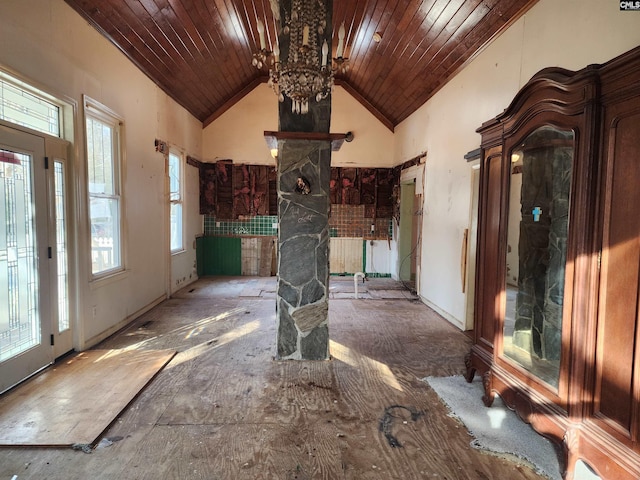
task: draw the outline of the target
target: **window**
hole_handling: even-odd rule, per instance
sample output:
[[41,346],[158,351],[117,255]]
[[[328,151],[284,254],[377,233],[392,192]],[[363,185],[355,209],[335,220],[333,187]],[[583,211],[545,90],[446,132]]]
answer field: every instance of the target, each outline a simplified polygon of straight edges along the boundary
[[182,218],[183,214],[182,181],[183,174],[182,165],[182,156],[170,151],[168,163],[169,183],[170,219],[170,244],[171,252],[174,253],[183,250],[183,235]]
[[99,276],[123,269],[122,255],[121,217],[120,172],[121,163],[120,144],[120,121],[104,107],[85,98],[86,141],[89,205],[91,238],[92,275]]
[[61,137],[61,107],[50,100],[49,96],[0,71],[0,119],[57,137]]

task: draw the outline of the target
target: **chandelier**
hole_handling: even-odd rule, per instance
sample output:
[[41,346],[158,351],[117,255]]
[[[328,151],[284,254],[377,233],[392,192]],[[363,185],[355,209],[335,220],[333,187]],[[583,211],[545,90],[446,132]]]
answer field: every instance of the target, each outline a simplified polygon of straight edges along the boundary
[[[287,96],[292,102],[292,112],[305,115],[309,110],[309,102],[313,99],[318,102],[327,97],[333,89],[334,77],[337,73],[345,74],[348,69],[348,59],[343,57],[345,31],[344,22],[339,29],[336,56],[331,63],[329,59],[329,46],[327,40],[331,34],[331,26],[327,26],[325,0],[292,0],[292,12],[286,12],[284,21],[281,26],[283,35],[289,39],[288,50],[284,47],[282,55],[277,42],[271,52],[266,48],[264,23],[258,18],[257,26],[260,42],[260,50],[253,55],[252,65],[261,70],[266,65],[269,69],[269,84],[282,103]],[[273,9],[276,20],[281,20],[277,6]]]

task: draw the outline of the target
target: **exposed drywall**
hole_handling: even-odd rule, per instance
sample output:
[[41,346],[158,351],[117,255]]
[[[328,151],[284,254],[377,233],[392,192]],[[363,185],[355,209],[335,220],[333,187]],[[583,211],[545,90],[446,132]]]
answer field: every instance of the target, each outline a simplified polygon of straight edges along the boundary
[[[275,164],[264,138],[264,131],[278,131],[278,111],[277,98],[268,85],[262,83],[232,107],[204,129],[203,136],[204,161],[211,162],[222,159],[232,159],[234,163],[266,164],[271,165]],[[336,87],[332,96],[332,110],[331,133],[344,133],[351,131],[354,135],[354,142],[344,142],[340,151],[332,153],[332,166],[393,167],[393,133],[382,124],[356,100],[341,87]]]
[[[76,315],[79,320],[75,348],[83,348],[99,340],[136,314],[165,295],[168,281],[166,277],[170,263],[167,251],[167,230],[164,156],[154,150],[155,137],[176,145],[197,157],[201,156],[201,123],[163,93],[122,54],[62,0],[3,0],[0,5],[0,66],[53,95],[66,98],[79,105],[75,117],[75,151],[74,173],[78,182],[73,189],[78,210],[68,217],[72,222],[70,229],[77,234],[78,257],[77,289],[72,300],[78,306]],[[108,107],[123,118],[124,166],[123,183],[126,273],[99,282],[90,282],[89,249],[85,185],[83,119],[81,106],[83,95],[87,95]],[[186,253],[174,266],[175,270],[191,269],[195,260],[195,251],[189,239]],[[201,228],[198,213],[185,217],[188,239],[194,238]],[[186,192],[198,191],[197,176],[188,174]],[[197,209],[197,201],[188,196],[187,202],[194,201],[194,206],[185,205],[186,210]]]
[[541,0],[528,13],[516,22],[420,109],[396,128],[395,143],[395,163],[398,164],[423,152],[427,152],[420,288],[420,294],[427,303],[434,306],[453,323],[464,324],[465,312],[465,295],[461,290],[460,259],[464,231],[469,225],[470,185],[471,168],[464,159],[464,154],[479,147],[480,137],[475,131],[480,125],[505,109],[519,89],[540,69],[551,66],[579,69],[589,64],[604,62],[640,44],[640,31],[637,12],[620,12],[618,2],[603,2],[599,0]]

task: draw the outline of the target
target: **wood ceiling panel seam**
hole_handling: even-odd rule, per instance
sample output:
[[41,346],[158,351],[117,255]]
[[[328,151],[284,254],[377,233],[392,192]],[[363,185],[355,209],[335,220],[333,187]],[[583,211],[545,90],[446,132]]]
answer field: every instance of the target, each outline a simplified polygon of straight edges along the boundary
[[[398,24],[401,35],[397,41],[393,42],[395,48],[390,56],[392,60],[385,62],[384,67],[388,73],[384,76],[379,75],[375,77],[367,93],[373,98],[380,98],[378,104],[382,111],[389,111],[396,124],[396,115],[395,111],[399,106],[400,102],[398,94],[399,90],[404,90],[410,87],[411,77],[403,75],[402,70],[403,66],[401,62],[403,53],[406,49],[405,37],[410,39],[415,36],[420,27],[425,21],[429,14],[433,9],[435,2],[432,2],[427,11],[420,9],[421,15],[415,14],[410,18],[404,12]],[[382,85],[391,85],[390,91],[395,92],[395,95],[389,95],[386,90],[382,90]],[[398,55],[397,51],[400,48],[404,49]],[[408,80],[409,86],[405,85]]]
[[[239,75],[236,69],[228,69],[224,62],[220,61],[218,57],[220,50],[217,49],[209,32],[209,26],[205,20],[209,13],[206,5],[199,0],[194,0],[192,5],[195,10],[194,14],[200,19],[200,21],[194,20],[195,27],[211,40],[212,49],[207,48],[208,58],[203,58],[203,62],[209,66],[206,70],[206,78],[212,80],[213,85],[209,85],[218,91],[220,99],[214,105],[218,105],[231,95],[235,84],[240,84],[243,80],[240,73]],[[222,69],[227,70],[223,75]]]
[[[225,0],[215,0],[216,7],[216,11],[222,22],[225,27],[225,32],[229,32],[227,24],[231,25],[231,29],[235,34],[236,38],[240,37],[244,39],[244,42],[230,40],[225,47],[225,51],[230,54],[232,59],[236,61],[236,66],[240,69],[243,77],[251,77],[253,67],[251,63],[250,55],[246,55],[244,59],[239,56],[239,52],[243,52],[248,53],[249,47],[246,42],[246,31],[236,32],[236,26],[233,21],[228,4]],[[231,6],[236,18],[238,26],[242,26],[237,12],[232,4]],[[223,13],[220,5],[224,6],[228,21],[223,17]]]
[[[473,28],[468,28],[464,38],[460,41],[456,42],[456,46],[447,56],[455,55],[454,50],[461,49],[467,50],[472,46],[477,46],[483,43],[489,42],[492,37],[504,26],[503,14],[493,10],[488,7],[481,16],[483,20],[477,21],[473,21],[474,24],[490,24],[482,29],[482,34],[479,34],[477,29]],[[515,11],[520,11],[528,6],[526,5],[532,2],[526,0],[522,0],[513,4]],[[479,3],[474,11],[486,7],[488,2],[485,0]],[[466,21],[471,21],[471,15],[469,15]],[[468,40],[471,35],[471,41]],[[494,21],[490,20],[495,17]]]
[[[399,20],[393,21],[393,30],[391,38],[386,37],[386,32],[383,32],[383,38],[387,40],[384,44],[384,49],[382,52],[383,56],[388,57],[397,57],[396,52],[402,42],[400,41],[407,35],[406,28],[403,24],[403,20],[405,13],[403,13]],[[413,13],[412,20],[415,18],[426,18],[428,12],[425,12],[423,8],[419,8],[421,15],[416,12]],[[403,11],[404,12],[414,10],[409,7],[415,3],[417,7],[424,4],[426,2],[419,0],[409,4]],[[435,0],[429,0],[432,8]],[[395,15],[395,9],[393,13]]]
[[[393,20],[394,15],[400,7],[396,4],[396,9],[391,11],[391,15],[385,15],[387,2],[377,5],[375,13],[370,22],[371,28],[367,29],[367,33],[361,44],[363,55],[357,55],[357,62],[350,77],[359,87],[362,91],[368,91],[371,85],[376,79],[387,71],[389,64],[389,58],[385,57],[382,51],[389,40],[386,37],[382,43],[377,43],[373,41],[373,34],[378,31],[383,32],[393,30],[387,27]],[[393,39],[397,34],[394,28],[393,33],[389,34]],[[377,104],[375,97],[371,97],[371,101],[375,104]],[[387,16],[386,25],[381,24]]]
[[[145,45],[145,41],[133,30],[130,24],[123,19],[119,12],[111,10],[111,17],[103,13],[104,23],[100,26],[104,27],[104,31],[108,31],[106,23],[111,24],[111,34],[106,38],[110,39],[112,44],[119,45],[112,36],[114,31],[139,55],[134,55],[130,50],[123,46],[122,51],[126,50],[126,56],[131,59],[136,58],[135,64],[139,69],[141,64],[140,60],[152,67],[163,76],[162,70],[157,67],[162,64],[165,68],[169,68],[165,61],[153,51],[149,49],[142,49],[135,45],[133,41],[133,37],[137,38],[142,45]],[[147,53],[151,53],[157,61],[153,61],[149,59]],[[127,27],[129,34],[121,29],[118,25]]]
[[[161,61],[160,63],[168,70],[167,74],[154,75],[150,73],[150,68],[160,72],[156,63],[148,59],[143,50],[153,53],[157,58],[157,53],[150,48],[144,49],[137,47],[130,42],[139,55],[131,53],[127,55],[130,59],[136,58],[135,64],[164,91],[177,101],[181,105],[198,118],[196,113],[205,111],[211,106],[207,103],[202,101],[202,98],[198,95],[193,93],[189,88],[183,89],[181,95],[177,95],[172,93],[175,89],[174,85],[178,84],[175,82],[176,72],[185,74],[178,64],[174,68]],[[136,36],[144,46],[148,47],[148,42],[137,35]],[[187,60],[181,57],[187,66],[188,66]],[[141,67],[142,63],[146,63],[147,67]],[[174,62],[176,58],[170,57]],[[119,18],[119,13],[115,13]],[[137,12],[130,10],[135,14]],[[140,63],[143,58],[144,62]],[[122,35],[126,39],[126,35]],[[196,108],[199,104],[200,108]]]
[[[179,64],[176,60],[171,51],[175,52],[185,63],[187,61],[176,48],[174,44],[166,35],[161,27],[149,11],[143,6],[139,0],[125,0],[125,2],[138,22],[143,25],[145,30],[151,39],[140,38],[153,53],[159,58],[161,58],[161,56],[152,46],[151,38],[172,62],[175,68],[179,68]],[[142,7],[147,14],[146,18],[143,18],[142,12],[136,11],[133,6],[137,4]],[[155,30],[161,35],[157,35],[150,27],[147,23],[149,21],[155,26]],[[163,62],[168,67],[170,66],[165,62]],[[162,41],[163,38],[166,42]]]
[[187,62],[189,57],[194,58],[193,54],[185,43],[180,34],[180,28],[176,28],[176,24],[180,21],[171,7],[169,3],[165,0],[156,0],[156,2],[161,1],[165,4],[161,8],[160,6],[158,15],[154,17],[154,21],[158,26],[158,27],[168,39],[172,45],[174,49],[185,62]]
[[249,19],[245,18],[242,22],[243,17],[239,13],[237,6],[233,1],[229,1],[238,20],[238,22],[243,26],[243,33],[242,38],[245,42],[241,43],[242,47],[238,52],[244,54],[244,58],[239,57],[240,63],[246,75],[253,76],[255,69],[252,64],[253,47],[248,42],[248,38],[245,25],[249,25]]
[[[359,58],[359,51],[364,48],[365,40],[363,40],[358,48],[354,54],[357,59],[353,64],[353,66],[346,76],[349,84],[353,86],[356,91],[367,91],[368,87],[369,78],[382,74],[372,67],[373,61],[370,56],[365,54],[364,58]],[[374,30],[377,29],[381,18],[384,13],[384,8],[388,2],[380,2],[376,4],[373,16],[369,15],[371,24],[376,16]],[[369,97],[367,103],[373,105],[376,111],[380,112],[378,103],[373,97]],[[367,45],[370,45],[374,43],[371,37]],[[371,49],[371,55],[375,55],[375,50]],[[365,29],[364,22],[361,28]],[[375,12],[383,12],[376,15]]]
[[[438,74],[431,73],[430,76],[449,79],[451,78],[474,58],[477,53],[483,49],[499,31],[501,28],[505,28],[504,14],[498,12],[493,9],[489,9],[486,15],[484,22],[491,22],[491,27],[487,29],[483,28],[481,35],[476,27],[469,31],[464,41],[457,44],[442,61],[438,68]],[[538,0],[521,0],[511,5],[511,9],[516,11],[508,16],[512,22],[529,9]],[[447,82],[439,81],[435,86],[430,88],[428,92],[422,93],[419,97],[426,97],[425,101],[432,97]],[[402,115],[405,119],[413,112],[410,108],[406,108]],[[475,54],[468,54],[464,60],[461,60],[462,55],[458,50],[466,52],[475,52]],[[496,17],[494,21],[489,20],[492,17]],[[477,8],[481,8],[484,4],[480,4]],[[472,41],[466,41],[471,37]],[[431,82],[425,82],[426,85]],[[486,8],[486,1],[484,5]]]
[[[377,79],[369,94],[376,98],[381,90],[382,91],[390,85],[392,86],[404,83],[403,79],[408,80],[413,78],[403,72],[404,65],[397,65],[401,58],[402,59],[408,43],[403,40],[406,38],[411,38],[419,32],[422,25],[427,25],[426,38],[431,34],[434,22],[429,21],[435,10],[436,14],[436,19],[440,17],[446,7],[442,2],[435,1],[430,6],[427,12],[423,11],[421,16],[416,15],[411,19],[421,23],[414,25],[413,29],[409,32],[408,25],[401,28],[403,33],[399,41],[395,42],[394,50],[390,56],[393,60],[388,66],[389,73],[386,77]],[[381,101],[383,108],[387,108],[392,99],[387,96],[386,101]],[[438,11],[439,6],[443,6],[442,10]],[[402,48],[401,52],[397,51]]]
[[[196,96],[209,99],[207,112],[200,120],[204,119],[209,111],[216,106],[223,103],[233,89],[233,86],[228,84],[229,75],[212,75],[212,70],[199,66],[203,64],[210,64],[223,65],[223,62],[216,62],[210,50],[207,45],[207,51],[209,54],[209,58],[205,57],[202,51],[198,51],[201,60],[194,58],[193,62],[188,62],[188,67],[193,73],[190,77],[192,81],[191,83],[195,88],[194,92]],[[187,15],[192,22],[194,28],[199,29],[193,22],[192,13],[185,9],[181,22],[184,22],[184,15]],[[214,80],[214,81],[206,85],[203,77]],[[198,74],[198,70],[201,70],[205,68],[204,74]],[[206,47],[206,42],[199,32],[199,34]]]
[[[202,84],[202,79],[197,70],[197,62],[194,60],[191,62],[185,59],[183,65],[178,65],[172,72],[173,75],[181,79],[183,83],[187,86],[187,91],[193,92],[193,97],[202,101],[206,99],[213,102],[214,104],[219,101],[218,96],[220,99],[224,98],[224,92],[216,94],[211,88],[207,89]],[[197,86],[196,91],[193,91],[189,85]],[[206,102],[203,104],[210,106],[210,102]]]
[[[195,48],[195,52],[185,42],[185,46],[195,60],[200,53],[206,46],[190,15],[185,3],[180,0],[169,0],[169,4],[185,34],[191,45]],[[190,6],[192,0],[188,0]]]
[[[453,28],[453,32],[446,38],[451,38],[455,33],[468,18],[470,14],[474,11],[476,7],[483,0],[460,0],[460,4],[455,8],[453,2],[449,4],[455,10],[441,30],[436,39],[442,36],[442,32],[449,31]],[[421,45],[427,41],[422,38],[416,47],[407,57],[407,61],[410,62],[416,53],[420,48]],[[428,49],[428,48],[422,49],[422,53],[418,58],[420,59],[424,58],[424,55]],[[460,19],[459,17],[464,17],[464,19]]]
[[[423,54],[423,55],[435,49],[435,53],[428,58],[435,59],[440,55],[444,47],[451,44],[447,42],[451,39],[451,35],[447,31],[447,26],[451,24],[458,14],[462,15],[466,15],[467,10],[463,8],[465,3],[469,6],[469,2],[463,2],[459,4],[454,2],[449,2],[446,8],[439,14],[438,19],[443,19],[440,25],[434,24],[434,28],[430,32],[431,36],[437,33]],[[415,79],[405,93],[413,91],[415,100],[421,97],[418,93],[420,89],[419,85],[424,83],[424,72],[435,71],[430,63],[413,62],[413,66],[409,64],[409,58],[407,58],[405,67],[409,69],[406,73],[407,78]],[[385,83],[382,84],[378,87],[383,91],[389,87],[391,79],[387,79]],[[399,103],[397,106],[399,112],[406,110],[407,106]]]
[[[479,16],[473,14],[484,7],[484,5],[481,0],[476,0],[474,6],[472,2],[466,0],[463,4],[439,33],[437,37],[432,40],[428,48],[416,59],[408,66],[410,76],[418,76],[422,77],[424,72],[437,70],[438,59],[444,56],[446,58],[449,54],[443,51],[447,45],[458,45],[455,38],[458,34],[466,36],[464,25],[473,15],[475,19]],[[423,58],[429,53],[433,52],[435,48],[435,52],[428,57],[429,61],[423,63]],[[454,26],[453,32],[449,32],[448,26]],[[464,19],[460,19],[456,22],[457,16],[464,17]],[[436,66],[434,69],[433,62],[435,62]]]
[[[218,82],[223,82],[232,89],[230,83],[240,84],[242,78],[246,77],[250,74],[242,69],[239,74],[231,65],[241,65],[237,57],[237,51],[233,48],[228,48],[228,43],[222,35],[222,33],[227,31],[227,26],[218,9],[212,10],[212,2],[206,1],[204,5],[212,22],[212,28],[217,34],[220,40],[220,45],[216,45],[216,50],[217,54],[214,59],[216,66],[221,73],[216,77]],[[227,59],[231,59],[228,55],[233,55],[235,58],[235,64],[233,60],[226,60],[220,55],[227,55]]]
[[345,48],[344,55],[350,59],[350,70],[355,61],[358,53],[358,49],[354,48],[355,38],[359,29],[360,29],[365,17],[367,10],[367,4],[370,3],[366,0],[358,0],[355,5],[353,12],[353,17],[350,22],[345,18],[345,37],[344,42]]
[[[471,44],[467,41],[469,34],[473,33],[473,29],[468,29],[463,37],[443,58],[439,58],[439,61],[434,68],[442,72],[444,70],[443,74],[448,75],[466,60],[456,51],[459,49],[469,53]],[[476,37],[472,40],[471,45],[475,45],[480,43],[487,42],[491,32],[495,31],[495,22],[491,22],[491,28],[483,29],[484,35]],[[475,10],[483,10],[482,20],[479,21],[484,24],[489,22],[492,11],[486,7],[486,4],[480,3]],[[467,20],[471,22],[470,17]],[[465,31],[462,27],[460,30]]]
[[[155,84],[168,95],[193,115],[197,118],[196,113],[193,112],[194,108],[194,101],[188,102],[183,98],[177,96],[173,92],[176,90],[171,85],[170,77],[166,77],[164,73],[158,69],[155,63],[148,60],[140,50],[119,30],[114,27],[115,31],[122,37],[122,43],[118,43],[119,48],[128,59],[144,74]],[[131,52],[132,49],[141,55],[135,55]],[[124,45],[129,44],[130,49],[127,49]],[[200,103],[194,98],[195,103]],[[156,70],[155,74],[150,70]],[[165,77],[165,82],[161,81]],[[140,56],[144,62],[141,62]],[[205,104],[201,105],[206,108]]]
[[[421,10],[422,15],[414,14],[410,23],[414,25],[411,30],[403,25],[406,21],[402,21],[405,15],[404,12],[400,22],[396,23],[396,31],[402,32],[396,36],[397,40],[392,39],[388,42],[394,46],[390,55],[383,54],[378,63],[381,65],[372,65],[371,69],[375,72],[382,72],[386,70],[393,71],[394,67],[400,64],[401,66],[404,61],[402,54],[396,54],[398,49],[403,43],[404,38],[411,38],[415,36],[426,17],[427,13]],[[384,76],[379,74],[372,76],[372,81],[370,81],[368,90],[373,98],[383,97],[385,90],[379,91],[388,76]],[[397,86],[397,81],[393,83]]]
[[[212,53],[206,41],[206,32],[207,30],[202,23],[203,18],[200,11],[201,4],[199,0],[189,0],[188,6],[183,3],[186,13],[192,24],[198,39],[201,44],[201,46],[196,45],[194,40],[194,44],[203,57],[211,57]],[[202,54],[206,51],[206,55]]]
[[[101,13],[105,21],[108,21],[116,29],[120,32],[124,38],[127,38],[127,33],[123,31],[121,27],[126,27],[129,33],[135,35],[139,38],[144,41],[141,36],[137,28],[135,28],[136,24],[143,29],[142,30],[147,31],[146,27],[125,2],[127,9],[131,11],[132,15],[130,16],[124,15],[122,11],[114,8],[112,6],[109,2],[106,2],[101,5],[102,7]],[[134,18],[135,24],[130,21],[130,18]]]
[[368,42],[365,32],[369,30],[369,26],[373,23],[375,17],[381,17],[385,6],[387,5],[387,0],[377,0],[375,4],[371,4],[371,11],[366,8],[362,12],[362,16],[356,27],[355,24],[355,16],[353,24],[349,30],[356,30],[353,41],[351,44],[349,56],[353,58],[347,78],[354,79],[360,78],[364,79],[362,68],[366,68],[367,64],[367,60],[360,55],[367,57],[366,48],[372,41],[370,35]]

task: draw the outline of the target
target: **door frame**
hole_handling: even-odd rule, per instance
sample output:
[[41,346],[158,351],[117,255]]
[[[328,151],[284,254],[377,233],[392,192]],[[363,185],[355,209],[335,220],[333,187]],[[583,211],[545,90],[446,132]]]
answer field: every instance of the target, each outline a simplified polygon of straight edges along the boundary
[[[37,259],[40,323],[40,347],[35,347],[2,362],[4,368],[16,373],[0,384],[0,393],[9,389],[50,365],[60,356],[72,350],[74,341],[74,331],[77,324],[77,316],[73,307],[75,303],[75,275],[72,274],[74,261],[73,251],[70,208],[72,195],[71,178],[72,164],[70,150],[70,142],[38,131],[0,120],[0,129],[7,140],[0,145],[20,151],[30,152],[33,157],[33,186],[36,206],[35,217],[38,261]],[[69,322],[69,329],[59,333],[57,257],[55,193],[54,166],[56,162],[62,162],[64,166],[64,198],[65,202],[67,273],[67,307]],[[35,144],[39,144],[37,152],[32,150]],[[38,168],[42,169],[40,175],[35,172]],[[41,349],[40,353],[34,353],[37,348]],[[43,322],[44,317],[50,320]]]

